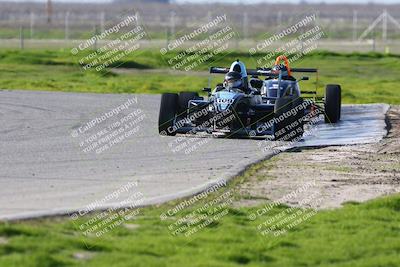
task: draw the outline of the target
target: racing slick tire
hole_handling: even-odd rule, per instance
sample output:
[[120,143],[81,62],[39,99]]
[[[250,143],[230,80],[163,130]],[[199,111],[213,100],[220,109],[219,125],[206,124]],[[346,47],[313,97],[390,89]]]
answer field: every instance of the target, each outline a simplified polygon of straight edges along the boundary
[[178,110],[178,101],[179,99],[178,94],[172,93],[164,93],[161,97],[161,102],[159,114],[158,126],[159,130],[159,134],[164,135],[172,136],[176,135],[176,131],[175,130],[171,130],[171,128],[174,124],[175,117]]
[[301,139],[304,133],[304,108],[302,107],[303,103],[303,98],[299,97],[295,99],[292,106],[297,110],[296,115],[295,113],[293,122],[294,128],[292,129],[296,131],[295,137],[294,135],[293,140],[298,141]]
[[283,114],[289,111],[290,110],[292,105],[293,99],[294,98],[286,96],[284,97],[279,98],[275,101],[274,112],[274,116],[276,120],[274,124],[274,134],[275,140],[286,141],[288,141],[287,132],[286,127],[291,124],[292,118],[290,117],[284,118]]
[[341,89],[340,85],[331,84],[333,85],[328,85],[326,86],[325,97],[325,122],[328,123],[335,123],[339,121],[340,120],[341,112]]
[[[274,134],[275,140],[284,141],[298,141],[302,136],[304,132],[304,123],[303,119],[304,113],[304,109],[301,107],[303,103],[303,99],[301,97],[293,96],[286,96],[280,98],[276,100],[274,110],[274,114],[276,121],[274,125]],[[279,118],[286,112],[290,112],[286,118],[283,116],[283,121]]]
[[179,116],[185,115],[188,108],[188,104],[189,100],[192,100],[200,98],[197,92],[180,92],[179,95],[179,101],[178,99],[179,107]]

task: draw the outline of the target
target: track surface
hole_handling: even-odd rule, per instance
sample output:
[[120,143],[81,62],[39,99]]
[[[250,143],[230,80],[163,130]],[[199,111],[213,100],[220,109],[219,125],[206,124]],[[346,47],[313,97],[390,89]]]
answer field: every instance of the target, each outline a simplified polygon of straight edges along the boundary
[[[144,197],[144,204],[160,203],[175,198],[189,195],[202,190],[221,179],[228,179],[243,170],[248,165],[273,155],[272,150],[262,150],[259,142],[252,140],[243,140],[204,138],[160,137],[157,132],[157,120],[160,96],[156,95],[96,94],[86,94],[51,92],[14,91],[0,91],[0,219],[15,219],[68,213],[82,208],[91,203],[102,200],[109,194],[118,190],[131,182],[137,182],[137,186],[127,192],[121,192],[118,197],[104,202],[103,206],[115,204],[128,198],[133,192],[141,192]],[[344,121],[335,126],[318,125],[322,128],[306,141],[298,144],[305,146],[373,142],[379,141],[386,133],[384,120],[388,105],[345,106],[342,111]],[[92,135],[122,119],[131,112],[139,108],[146,117],[136,124],[138,131],[99,154],[95,150],[84,152],[80,144]],[[72,135],[78,128],[133,98],[137,98],[137,103],[132,104],[120,113],[98,124],[87,132],[74,137]],[[184,143],[188,146],[175,153],[176,145]],[[185,153],[186,148],[194,149],[194,151]]]

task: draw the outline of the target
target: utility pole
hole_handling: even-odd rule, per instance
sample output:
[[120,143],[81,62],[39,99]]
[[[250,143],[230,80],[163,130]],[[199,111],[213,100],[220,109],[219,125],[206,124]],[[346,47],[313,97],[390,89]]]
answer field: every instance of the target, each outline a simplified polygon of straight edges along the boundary
[[134,24],[133,27],[135,27],[139,25],[143,25],[142,20],[141,22],[141,17],[139,12],[136,12],[135,15],[136,19]]
[[34,23],[35,15],[33,11],[31,11],[30,16],[30,39],[32,39],[34,34]]
[[69,16],[70,14],[68,10],[65,14],[65,40],[68,40],[69,38]]
[[356,41],[357,37],[357,26],[358,18],[358,14],[357,10],[353,10],[353,22],[352,26],[353,28],[353,33],[352,40],[355,41]]
[[387,12],[386,8],[383,12],[382,21],[382,40],[385,46],[387,39]]
[[388,20],[399,29],[400,29],[400,23],[396,20],[388,13],[386,9],[385,9],[382,14],[375,19],[369,26],[360,36],[358,39],[360,41],[364,39],[366,37],[371,33],[373,34],[373,41],[374,39],[373,46],[375,50],[375,29],[380,22],[382,22],[382,41],[384,45],[386,50],[390,49],[386,47],[387,39],[387,33],[388,27],[387,29]]
[[171,33],[170,35],[170,29],[171,28],[167,27],[166,32],[166,46],[167,48],[170,42],[171,36],[170,38]]
[[373,37],[372,42],[372,49],[374,53],[376,49],[376,41],[375,32],[375,28],[373,28],[372,33]]
[[280,10],[277,14],[277,23],[278,29],[281,25],[282,21],[282,13]]
[[20,26],[20,49],[24,49],[24,30],[23,26]]
[[97,40],[98,30],[97,25],[96,26],[95,24],[93,29],[95,40],[94,38],[93,49],[94,50],[96,51],[97,49]]
[[243,38],[246,39],[247,39],[248,35],[248,16],[247,12],[244,12],[243,17]]
[[170,25],[171,29],[170,33],[173,39],[174,38],[175,38],[175,13],[176,12],[172,11],[170,13]]
[[208,11],[207,14],[207,22],[211,21],[212,19],[212,15],[210,11]]
[[105,30],[105,13],[103,10],[100,15],[100,30],[102,34]]
[[52,4],[51,0],[47,0],[46,8],[47,16],[47,23],[50,24],[52,19],[52,13],[53,11]]

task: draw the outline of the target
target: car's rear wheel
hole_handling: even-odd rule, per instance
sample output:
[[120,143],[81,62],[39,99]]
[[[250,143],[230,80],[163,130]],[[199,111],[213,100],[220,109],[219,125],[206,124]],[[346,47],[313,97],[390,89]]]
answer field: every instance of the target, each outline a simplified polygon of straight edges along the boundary
[[282,97],[278,99],[275,101],[274,114],[275,121],[274,126],[274,134],[275,140],[289,141],[288,140],[288,132],[286,128],[287,126],[291,124],[291,120],[292,121],[290,117],[285,118],[284,115],[287,112],[291,109],[291,104],[293,100],[293,97],[289,97],[285,96],[287,97]]
[[341,89],[340,85],[331,84],[333,85],[328,85],[326,86],[325,97],[325,122],[330,123],[335,123],[339,121],[340,120],[341,112]]
[[293,129],[296,133],[293,138],[293,140],[299,141],[302,137],[304,132],[304,110],[302,106],[303,104],[303,98],[299,97],[294,100],[293,105],[292,105],[294,110],[296,110],[296,115],[295,113],[293,123],[294,127]]
[[160,107],[158,124],[159,132],[160,134],[165,135],[173,136],[176,135],[176,131],[173,128],[176,114],[177,114],[179,102],[178,101],[179,99],[178,94],[170,93],[164,93],[161,97],[161,103]]
[[275,123],[274,126],[274,134],[275,140],[286,141],[292,141],[300,139],[302,136],[304,131],[303,128],[304,124],[303,119],[304,109],[301,107],[303,103],[303,99],[296,96],[286,96],[280,98],[276,100],[274,110]]

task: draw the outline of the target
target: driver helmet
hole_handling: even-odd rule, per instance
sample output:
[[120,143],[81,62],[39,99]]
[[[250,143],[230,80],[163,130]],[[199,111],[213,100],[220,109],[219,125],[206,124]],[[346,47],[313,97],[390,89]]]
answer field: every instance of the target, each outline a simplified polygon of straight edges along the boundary
[[286,66],[283,64],[278,64],[274,66],[273,66],[271,70],[272,73],[275,74],[279,74],[279,70],[280,72],[281,70],[282,76],[289,76],[288,74],[288,70]]
[[241,74],[235,71],[230,71],[232,72],[228,72],[225,76],[225,83],[228,88],[238,88],[242,87],[242,79]]

